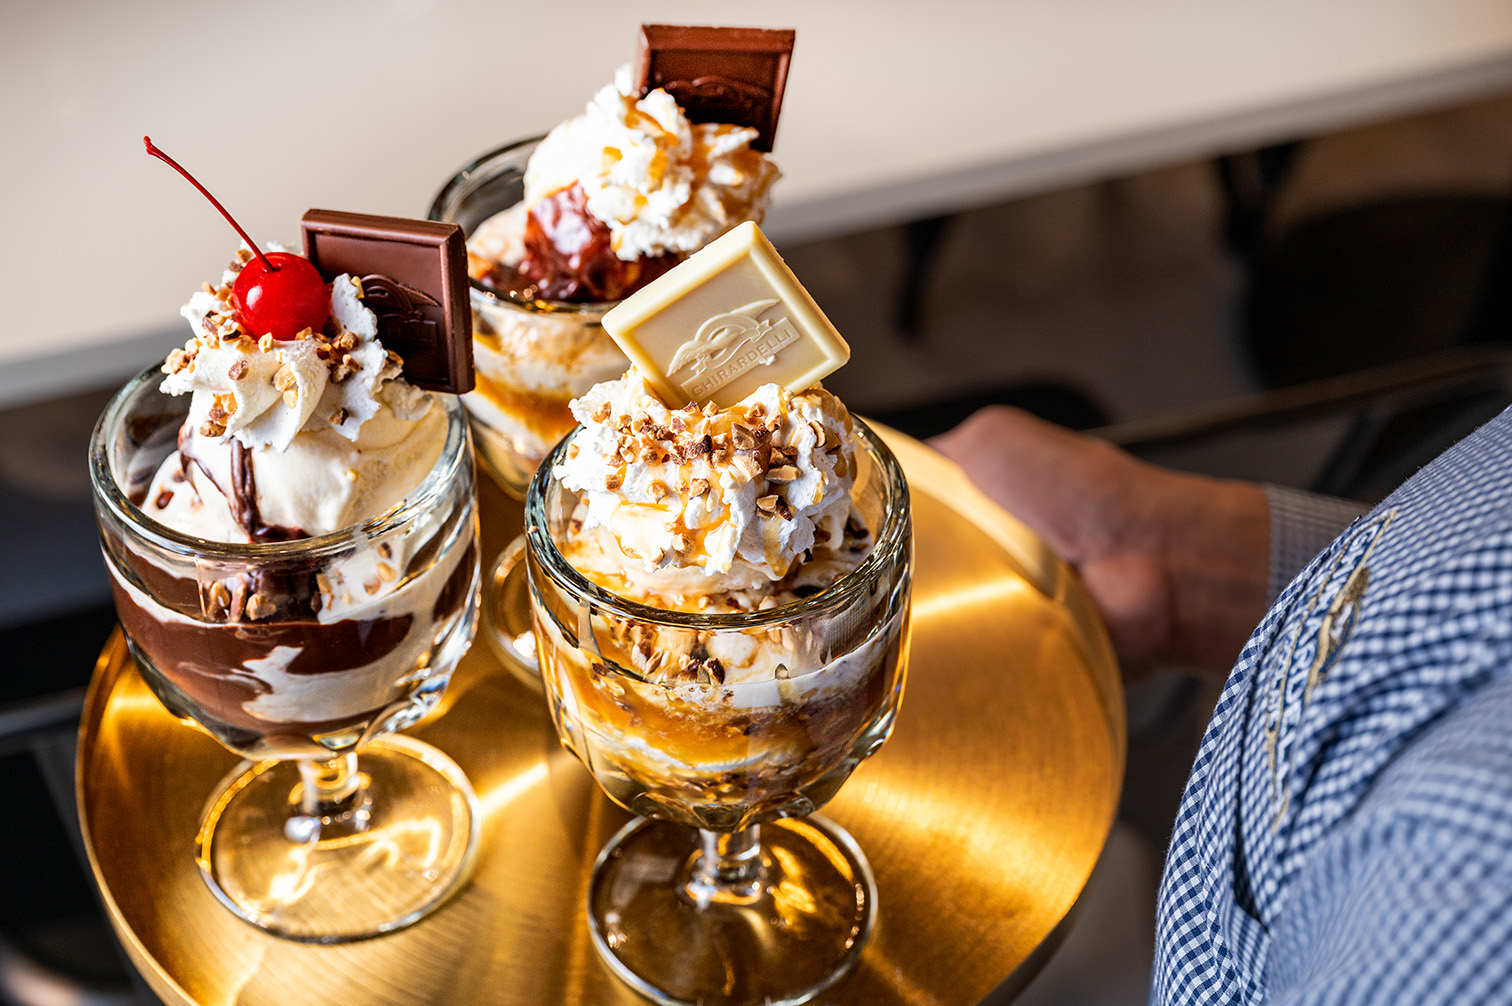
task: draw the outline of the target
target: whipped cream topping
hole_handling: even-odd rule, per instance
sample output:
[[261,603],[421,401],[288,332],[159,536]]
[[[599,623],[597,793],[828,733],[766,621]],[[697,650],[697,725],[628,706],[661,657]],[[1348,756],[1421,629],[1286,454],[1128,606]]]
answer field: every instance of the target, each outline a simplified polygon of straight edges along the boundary
[[[250,253],[243,250],[216,288],[207,283],[181,311],[197,334],[165,361],[164,392],[193,395],[176,456],[167,459],[149,494],[146,511],[170,527],[214,541],[248,541],[246,514],[250,502],[262,524],[313,536],[349,526],[391,507],[418,484],[434,464],[444,441],[445,418],[431,394],[411,385],[400,376],[402,361],[377,340],[377,316],[363,304],[360,282],[343,274],[331,283],[330,321],[322,332],[307,330],[290,340],[252,339],[237,319],[230,289]],[[238,501],[237,450],[251,458],[244,467],[255,472],[255,499]]]
[[750,145],[760,134],[753,128],[711,123],[690,123],[671,95],[659,87],[638,100],[633,92],[628,64],[590,102],[585,113],[558,126],[538,145],[525,175],[526,205],[577,183],[583,187],[589,213],[609,227],[614,254],[627,261],[670,253],[689,255],[741,221],[762,219],[770,200],[770,187],[781,174],[773,163]]
[[418,420],[432,405],[431,395],[399,379],[402,361],[378,342],[376,315],[362,304],[360,281],[343,273],[331,283],[331,316],[337,335],[308,330],[287,341],[251,338],[237,321],[231,288],[240,272],[240,260],[224,273],[220,287],[205,286],[180,310],[197,334],[165,362],[164,391],[171,394],[193,393],[189,419],[202,434],[223,439],[233,437],[252,450],[286,450],[298,432],[331,427],[354,442],[363,423],[386,407],[403,420]]
[[602,570],[628,581],[632,593],[645,597],[772,588],[814,555],[844,541],[856,464],[849,412],[835,397],[817,386],[796,394],[770,383],[728,409],[667,408],[633,369],[617,380],[600,384],[572,404],[574,415],[585,426],[553,473],[565,487],[583,494],[582,535],[603,527],[612,536],[624,560],[599,552],[619,568]]

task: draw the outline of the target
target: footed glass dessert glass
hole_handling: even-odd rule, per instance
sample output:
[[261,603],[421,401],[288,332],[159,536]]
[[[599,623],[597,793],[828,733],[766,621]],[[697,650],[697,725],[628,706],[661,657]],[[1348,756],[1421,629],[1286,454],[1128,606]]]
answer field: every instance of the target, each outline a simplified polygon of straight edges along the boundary
[[[497,284],[469,278],[477,382],[474,390],[462,397],[471,419],[479,462],[499,486],[515,499],[523,499],[528,483],[544,457],[575,424],[568,403],[598,382],[618,377],[630,364],[600,325],[602,317],[619,302],[577,303],[537,299],[507,283]],[[524,199],[524,172],[541,137],[532,137],[492,150],[461,169],[435,196],[428,218],[460,225],[470,239],[480,224]],[[536,649],[525,593],[522,543],[517,539],[503,552],[485,577],[484,634],[505,664],[532,688],[540,688]]]
[[[899,465],[878,436],[856,420],[859,442],[853,499],[860,516],[877,535],[873,550],[853,572],[808,598],[761,611],[711,614],[670,611],[630,601],[587,579],[562,552],[579,498],[552,478],[552,467],[572,441],[566,439],[538,470],[527,498],[527,546],[532,606],[547,697],[561,741],[587,766],[611,800],[642,816],[617,834],[599,855],[588,890],[588,917],[595,945],[617,974],[639,992],[661,1003],[799,1003],[826,989],[853,965],[869,935],[876,910],[876,888],[865,858],[849,834],[814,813],[890,735],[902,695],[907,653],[912,541],[907,488]],[[754,649],[783,655],[774,676],[756,680],[729,680],[716,655]]]
[[403,928],[437,907],[465,881],[475,854],[480,818],[476,797],[461,770],[440,750],[394,733],[433,710],[474,633],[479,590],[472,459],[465,417],[454,397],[436,396],[448,419],[445,444],[432,470],[399,505],[358,525],[316,537],[247,545],[210,541],[181,534],[146,516],[138,506],[160,465],[173,451],[190,399],[163,394],[160,370],[144,371],[114,397],[95,428],[91,446],[92,489],[103,549],[120,620],[143,677],[166,708],[246,759],[225,778],[205,809],[195,851],[203,876],[218,899],[243,919],[276,935],[307,942],[340,943]]

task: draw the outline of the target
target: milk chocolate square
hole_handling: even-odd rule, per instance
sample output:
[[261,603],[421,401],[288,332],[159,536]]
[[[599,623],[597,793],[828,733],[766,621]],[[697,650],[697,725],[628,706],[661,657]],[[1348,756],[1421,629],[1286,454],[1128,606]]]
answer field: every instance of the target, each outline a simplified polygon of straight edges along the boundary
[[403,374],[410,383],[432,390],[458,394],[473,390],[474,376],[465,241],[460,225],[432,221],[313,209],[302,217],[305,255],[328,281],[345,272],[362,279],[365,305],[377,315],[379,341],[403,359]]
[[753,222],[738,226],[622,302],[601,319],[605,329],[670,407],[711,401],[721,408],[733,405],[764,384],[777,383],[795,392],[808,388],[845,363],[850,356],[847,344]]
[[693,123],[728,123],[756,128],[760,134],[752,145],[756,150],[772,151],[795,35],[794,30],[700,26],[642,25],[635,77],[640,97],[657,87],[669,91]]

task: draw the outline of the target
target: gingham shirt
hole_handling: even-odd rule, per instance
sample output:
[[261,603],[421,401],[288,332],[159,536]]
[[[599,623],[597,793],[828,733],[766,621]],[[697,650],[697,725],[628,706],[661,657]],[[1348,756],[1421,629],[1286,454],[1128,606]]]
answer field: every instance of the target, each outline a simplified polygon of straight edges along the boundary
[[1215,708],[1179,811],[1160,894],[1152,1003],[1445,1004],[1512,1003],[1512,414],[1510,409],[1437,459],[1334,540],[1285,589],[1246,645]]

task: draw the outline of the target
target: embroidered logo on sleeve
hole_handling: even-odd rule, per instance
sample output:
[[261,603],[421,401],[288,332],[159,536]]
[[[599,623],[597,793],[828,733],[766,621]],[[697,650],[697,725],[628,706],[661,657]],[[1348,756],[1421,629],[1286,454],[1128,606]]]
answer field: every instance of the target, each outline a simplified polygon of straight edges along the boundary
[[[1291,634],[1290,642],[1280,648],[1279,664],[1271,674],[1265,704],[1266,715],[1264,733],[1271,808],[1271,831],[1278,830],[1290,806],[1290,794],[1285,784],[1291,765],[1290,732],[1305,711],[1316,687],[1326,680],[1341,654],[1361,616],[1370,578],[1369,560],[1399,511],[1394,509],[1356,528],[1323,572]],[[1305,666],[1306,674],[1296,673]]]

